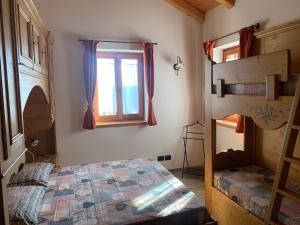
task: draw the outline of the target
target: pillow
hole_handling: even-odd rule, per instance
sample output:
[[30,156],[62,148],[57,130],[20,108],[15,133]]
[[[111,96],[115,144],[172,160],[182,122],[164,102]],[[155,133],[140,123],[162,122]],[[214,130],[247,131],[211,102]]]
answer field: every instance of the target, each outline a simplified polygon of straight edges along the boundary
[[14,221],[19,220],[23,220],[25,223],[38,224],[38,212],[40,204],[45,194],[45,188],[41,186],[18,186],[16,187],[9,187],[7,188],[8,196],[8,206],[9,216],[10,220]]
[[54,166],[53,164],[44,162],[38,162],[34,163],[26,163],[23,167],[20,172],[19,172],[15,175],[13,175],[8,185],[9,186],[19,186],[38,185],[47,186],[49,176]]

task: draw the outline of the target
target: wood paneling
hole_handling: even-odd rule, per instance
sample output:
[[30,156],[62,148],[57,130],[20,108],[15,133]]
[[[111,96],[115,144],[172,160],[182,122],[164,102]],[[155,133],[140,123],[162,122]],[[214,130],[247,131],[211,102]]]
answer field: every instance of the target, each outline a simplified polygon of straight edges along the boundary
[[204,22],[204,17],[205,19],[204,13],[198,9],[199,8],[194,7],[184,0],[164,0],[166,1],[174,6],[188,15],[192,17],[198,21],[200,22]]
[[164,0],[166,1],[177,8],[182,11],[186,14],[192,17],[200,22],[204,22],[205,18],[205,13],[214,8],[220,4],[223,5],[228,8],[232,8],[235,4],[235,0]]
[[24,4],[22,0],[18,0],[17,3],[17,27],[19,51],[19,63],[24,65],[30,68],[33,68],[33,57],[32,38],[32,20],[30,16],[30,14],[27,8]]
[[220,5],[221,4],[230,9],[231,8],[234,6],[235,2],[235,0],[216,0],[216,3],[217,1]]
[[213,203],[212,208],[213,216],[215,216],[215,218],[219,225],[263,225],[264,223],[256,217],[254,216],[245,209],[241,207],[225,195],[214,188],[212,188]]
[[245,59],[242,59],[225,63],[215,64],[213,67],[213,84],[217,84],[217,80],[224,79],[226,84],[247,83],[252,83],[265,82],[265,76],[272,75],[278,75],[278,81],[287,81],[289,72],[289,59],[288,50],[280,51],[257,56],[250,57]]
[[201,11],[205,13],[219,5],[217,1],[213,0],[184,0],[194,7]]
[[10,19],[14,17],[13,5],[13,1],[4,0],[6,1],[2,1],[2,29],[3,33],[2,38],[2,58],[1,62],[2,74],[1,76],[2,80],[3,112],[5,119],[7,146],[4,152],[4,159],[7,159],[15,150],[15,148],[21,143],[17,143],[22,136],[23,131],[22,128],[22,119],[20,99],[19,76],[18,71],[17,60],[17,51],[15,41],[14,23]]
[[[282,50],[289,49],[290,53],[290,69],[289,74],[300,74],[300,21],[296,21],[285,24],[263,31],[256,33],[256,37],[258,38],[258,46],[260,46],[257,53],[265,53]],[[284,127],[278,130],[272,131],[257,129],[257,137],[256,160],[258,165],[269,169],[275,172],[278,164],[280,154],[286,127]],[[299,166],[292,165],[289,176],[300,183]],[[300,142],[298,137],[295,155],[296,156],[300,157]]]

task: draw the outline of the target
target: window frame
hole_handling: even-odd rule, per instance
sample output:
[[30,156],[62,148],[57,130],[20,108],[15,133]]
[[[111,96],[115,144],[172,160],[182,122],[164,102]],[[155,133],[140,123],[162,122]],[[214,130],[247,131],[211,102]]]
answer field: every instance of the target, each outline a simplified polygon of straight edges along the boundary
[[226,63],[226,59],[229,55],[236,54],[237,52],[238,56],[238,59],[240,59],[240,45],[238,45],[228,48],[224,49],[223,52],[223,62]]
[[[99,115],[99,101],[98,94],[99,96],[98,87],[98,72],[97,74],[97,78],[95,94],[94,103],[94,108],[96,123],[98,124],[110,122],[114,124],[118,124],[117,122],[123,123],[124,122],[139,121],[143,121],[145,118],[145,104],[144,69],[144,60],[143,53],[129,52],[111,52],[97,51],[97,58],[111,58],[115,60],[115,76],[116,98],[117,110],[116,115],[104,116]],[[138,93],[139,109],[139,113],[135,114],[131,114],[127,115],[123,114],[123,107],[122,84],[122,78],[121,63],[122,59],[137,59],[138,63]]]

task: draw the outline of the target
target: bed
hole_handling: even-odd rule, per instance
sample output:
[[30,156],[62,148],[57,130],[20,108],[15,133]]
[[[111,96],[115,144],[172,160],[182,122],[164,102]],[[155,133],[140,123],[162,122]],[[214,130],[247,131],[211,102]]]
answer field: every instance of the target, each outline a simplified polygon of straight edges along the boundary
[[39,210],[39,225],[102,225],[153,224],[168,224],[173,225],[180,224],[193,225],[204,224],[210,220],[207,210],[201,201],[176,178],[166,169],[156,161],[150,158],[143,159],[126,160],[103,163],[73,166],[54,169],[49,178],[47,190]]
[[[274,179],[273,173],[265,169],[254,166],[248,166],[244,167],[241,167],[214,172],[214,186],[220,191],[234,201],[239,205],[258,217],[262,220],[265,218],[271,195],[271,191]],[[288,199],[284,198],[283,201],[278,218],[279,222],[285,225],[300,225],[300,205]],[[300,185],[290,179],[287,184],[287,188],[297,193],[300,193]]]

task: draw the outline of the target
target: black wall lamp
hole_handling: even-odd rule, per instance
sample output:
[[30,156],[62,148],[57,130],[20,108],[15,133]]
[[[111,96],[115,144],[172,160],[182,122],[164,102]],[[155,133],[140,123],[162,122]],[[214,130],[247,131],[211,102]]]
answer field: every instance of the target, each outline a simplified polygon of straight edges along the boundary
[[177,58],[176,62],[173,67],[177,74],[178,77],[178,73],[179,71],[183,66],[184,65],[182,60],[179,55],[178,57],[177,55]]

